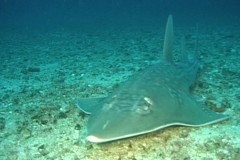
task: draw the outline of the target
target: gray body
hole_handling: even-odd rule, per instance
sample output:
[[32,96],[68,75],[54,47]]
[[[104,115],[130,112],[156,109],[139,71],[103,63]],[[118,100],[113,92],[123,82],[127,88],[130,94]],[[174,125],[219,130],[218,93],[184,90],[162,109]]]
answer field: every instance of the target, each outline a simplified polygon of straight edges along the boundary
[[88,121],[87,128],[88,134],[87,139],[92,142],[100,143],[129,137],[147,133],[170,126],[176,125],[193,126],[201,126],[218,122],[227,119],[226,115],[216,113],[194,99],[189,92],[189,88],[194,82],[199,66],[196,50],[194,54],[193,59],[189,60],[184,50],[182,51],[181,60],[178,64],[174,64],[172,56],[173,32],[172,16],[170,15],[167,23],[164,43],[163,58],[160,62],[135,75],[122,85],[115,91],[108,96],[103,98],[98,98],[78,99],[77,106],[84,112],[91,115]]

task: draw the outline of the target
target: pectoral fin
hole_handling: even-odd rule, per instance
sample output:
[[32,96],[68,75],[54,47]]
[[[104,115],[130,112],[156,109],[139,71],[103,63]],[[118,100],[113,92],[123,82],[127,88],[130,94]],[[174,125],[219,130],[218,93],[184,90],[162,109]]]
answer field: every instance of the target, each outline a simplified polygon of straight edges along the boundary
[[102,98],[86,98],[78,99],[76,104],[79,109],[83,111],[83,112],[87,114],[91,114],[95,112],[98,108],[99,105],[98,104],[106,98],[104,97],[100,97]]

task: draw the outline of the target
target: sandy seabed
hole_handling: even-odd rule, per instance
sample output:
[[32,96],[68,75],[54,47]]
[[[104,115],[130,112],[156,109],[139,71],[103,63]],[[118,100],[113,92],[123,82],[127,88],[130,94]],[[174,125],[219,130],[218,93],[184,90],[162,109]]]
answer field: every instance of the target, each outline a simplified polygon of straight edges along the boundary
[[[44,160],[78,160],[130,160],[180,160],[214,160],[218,159],[229,160],[240,160],[240,154],[240,70],[240,31],[233,27],[199,27],[199,48],[201,68],[193,92],[196,97],[204,97],[204,104],[215,111],[230,116],[229,120],[212,125],[194,128],[190,127],[171,127],[148,134],[103,144],[94,144],[86,141],[86,122],[90,116],[84,114],[75,107],[76,98],[82,97],[94,97],[105,96],[120,85],[132,75],[159,61],[161,57],[164,31],[164,24],[162,28],[120,29],[82,31],[78,30],[43,31],[15,30],[9,30],[1,33],[1,49],[0,100],[0,160],[29,160],[33,159]],[[175,27],[175,33],[174,52],[178,54],[180,50],[180,43],[181,35],[186,35],[187,52],[192,52],[194,47],[195,33],[195,28],[184,27],[180,28]]]

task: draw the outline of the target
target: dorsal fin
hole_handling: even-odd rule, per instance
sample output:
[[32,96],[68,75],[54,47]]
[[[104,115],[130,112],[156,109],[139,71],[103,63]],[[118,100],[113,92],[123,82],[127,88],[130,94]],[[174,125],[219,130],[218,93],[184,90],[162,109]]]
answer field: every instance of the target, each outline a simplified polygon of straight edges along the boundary
[[163,51],[163,59],[164,59],[169,62],[173,63],[173,52],[172,54],[173,46],[173,24],[172,15],[169,15],[166,27],[165,34],[164,42]]
[[197,59],[198,59],[199,55],[198,54],[198,26],[197,24],[196,31],[196,38],[195,43],[194,54],[194,58]]
[[188,63],[188,58],[185,47],[185,38],[183,35],[181,42],[181,55],[180,62],[184,64],[184,63]]

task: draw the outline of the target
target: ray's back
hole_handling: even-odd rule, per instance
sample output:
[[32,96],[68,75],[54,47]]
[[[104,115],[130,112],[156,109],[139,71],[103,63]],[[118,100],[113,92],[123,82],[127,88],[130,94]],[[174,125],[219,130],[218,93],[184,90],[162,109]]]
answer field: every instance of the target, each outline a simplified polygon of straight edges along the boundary
[[149,90],[156,90],[159,92],[163,89],[170,89],[179,91],[183,92],[187,92],[189,91],[189,87],[194,83],[199,66],[198,62],[196,59],[194,62],[190,63],[185,63],[175,64],[168,62],[164,60],[161,60],[160,62],[154,65],[135,75],[126,82],[126,83],[113,93],[114,94],[119,94],[119,92],[125,92],[125,94],[128,94],[145,95],[149,93]]

